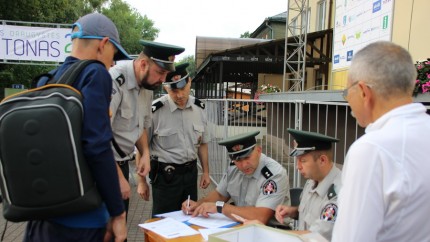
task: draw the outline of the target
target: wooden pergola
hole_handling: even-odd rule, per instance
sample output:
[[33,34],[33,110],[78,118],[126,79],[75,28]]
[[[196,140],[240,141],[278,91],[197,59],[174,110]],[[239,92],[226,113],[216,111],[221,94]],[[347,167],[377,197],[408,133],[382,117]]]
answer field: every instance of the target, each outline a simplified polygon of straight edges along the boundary
[[[283,65],[284,61],[285,39],[277,39],[225,50],[212,53],[207,56],[197,69],[196,76],[192,79],[195,86],[195,96],[198,98],[223,98],[225,92],[223,83],[228,82],[235,83],[235,86],[246,83],[250,86],[253,91],[257,89],[259,73],[272,74],[283,74],[284,69]],[[307,34],[306,68],[313,68],[318,67],[322,74],[328,76],[329,68],[329,64],[331,61],[332,29]],[[291,44],[296,40],[293,36],[288,39]],[[288,49],[287,55],[293,53],[296,49]]]

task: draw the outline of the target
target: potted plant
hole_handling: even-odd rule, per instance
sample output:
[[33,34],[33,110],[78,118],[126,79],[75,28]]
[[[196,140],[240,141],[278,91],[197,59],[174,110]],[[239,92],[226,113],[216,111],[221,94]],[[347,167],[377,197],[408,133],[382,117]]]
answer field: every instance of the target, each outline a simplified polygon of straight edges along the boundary
[[430,92],[430,58],[426,59],[428,60],[423,61],[419,61],[415,64],[417,71],[417,77],[415,85],[414,94],[415,96],[420,93],[425,93]]

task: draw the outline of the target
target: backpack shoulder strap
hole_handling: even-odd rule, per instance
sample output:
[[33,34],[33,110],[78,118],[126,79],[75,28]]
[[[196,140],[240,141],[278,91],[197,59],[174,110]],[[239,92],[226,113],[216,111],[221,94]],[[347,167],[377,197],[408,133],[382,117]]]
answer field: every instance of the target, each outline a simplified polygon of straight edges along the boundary
[[80,60],[73,64],[64,72],[56,83],[59,84],[63,84],[72,85],[77,78],[78,76],[85,67],[92,63],[99,63],[103,64],[100,61],[96,60]]

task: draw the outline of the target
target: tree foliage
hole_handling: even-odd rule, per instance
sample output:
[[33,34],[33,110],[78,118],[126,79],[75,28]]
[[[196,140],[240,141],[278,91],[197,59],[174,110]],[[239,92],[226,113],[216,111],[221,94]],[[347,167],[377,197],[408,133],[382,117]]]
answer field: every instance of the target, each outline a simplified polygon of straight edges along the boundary
[[159,30],[154,27],[154,22],[148,18],[146,15],[142,17],[140,13],[138,13],[136,9],[132,8],[126,3],[121,0],[111,0],[110,5],[107,7],[102,9],[102,13],[109,17],[116,25],[118,29],[120,36],[121,40],[121,44],[124,48],[129,54],[138,54],[141,52],[142,48],[138,41],[140,39],[150,40],[154,40],[158,36]]
[[189,63],[189,67],[188,65],[187,70],[191,78],[193,78],[196,74],[196,66],[195,59],[193,55],[190,55],[183,57],[176,65],[184,63]]
[[249,31],[247,31],[239,36],[241,37],[239,38],[250,38],[251,34]]

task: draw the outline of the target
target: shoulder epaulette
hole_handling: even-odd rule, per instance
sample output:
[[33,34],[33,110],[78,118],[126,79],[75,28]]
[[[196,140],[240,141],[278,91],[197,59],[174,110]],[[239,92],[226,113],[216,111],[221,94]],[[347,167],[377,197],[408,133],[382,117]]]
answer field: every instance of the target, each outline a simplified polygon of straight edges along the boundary
[[123,74],[121,74],[114,80],[120,85],[118,86],[122,86],[125,82],[125,78]]
[[261,171],[262,175],[266,178],[264,179],[267,179],[273,176],[273,173],[265,166],[264,166]]
[[152,113],[153,113],[159,109],[164,105],[161,101],[156,101],[158,102],[153,102],[152,107]]
[[199,99],[195,98],[195,100],[194,104],[198,106],[203,109],[205,109],[205,104],[201,101]]
[[333,183],[329,188],[327,194],[328,199],[330,200],[336,196],[337,196],[337,194],[335,190],[335,186]]

